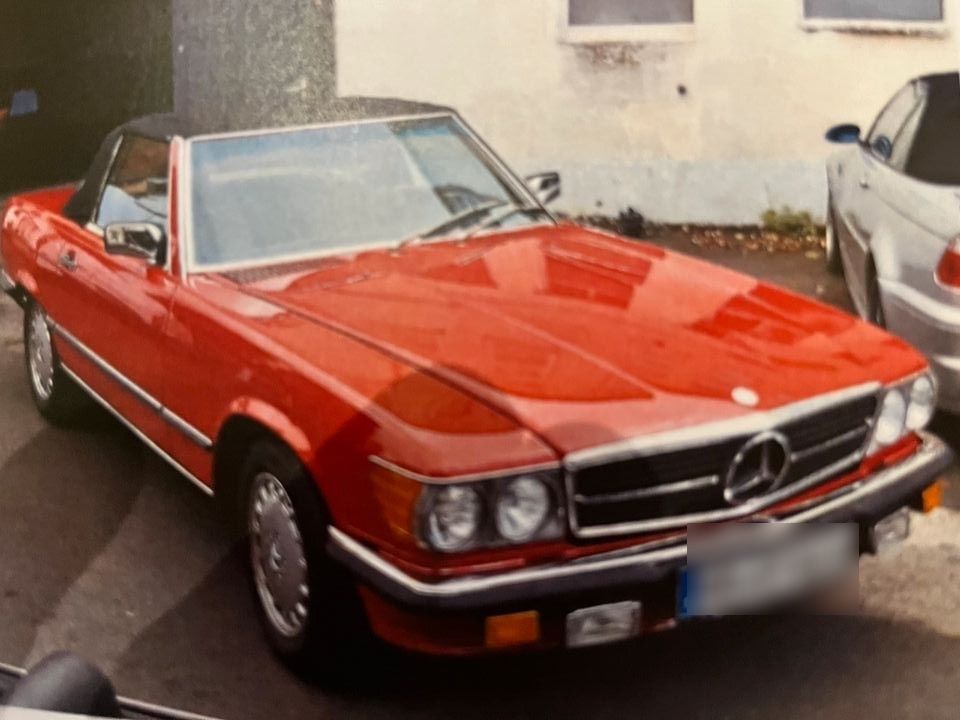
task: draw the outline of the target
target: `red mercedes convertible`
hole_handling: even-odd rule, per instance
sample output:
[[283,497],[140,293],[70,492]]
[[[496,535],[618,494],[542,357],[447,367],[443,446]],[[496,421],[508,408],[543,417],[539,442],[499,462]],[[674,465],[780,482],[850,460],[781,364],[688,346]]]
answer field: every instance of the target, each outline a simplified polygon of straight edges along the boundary
[[[183,475],[217,500],[249,539],[251,577],[266,633],[277,652],[292,663],[335,666],[358,647],[354,640],[366,631],[407,649],[448,654],[609,642],[672,626],[688,616],[732,614],[804,589],[798,584],[769,584],[812,534],[792,533],[785,549],[751,553],[750,592],[710,598],[711,587],[739,588],[736,562],[696,576],[688,551],[698,526],[803,527],[842,522],[855,531],[854,557],[907,532],[905,507],[934,503],[935,482],[952,457],[943,443],[924,431],[936,404],[936,387],[923,356],[879,328],[774,286],[657,247],[559,221],[543,206],[561,190],[555,172],[520,180],[453,110],[392,101],[342,99],[316,125],[268,130],[201,126],[167,115],[134,120],[109,135],[82,184],[21,194],[5,204],[0,239],[0,283],[22,305],[29,386],[40,412],[54,422],[68,421],[89,397],[103,405]],[[839,557],[848,546],[821,533],[816,558]]]

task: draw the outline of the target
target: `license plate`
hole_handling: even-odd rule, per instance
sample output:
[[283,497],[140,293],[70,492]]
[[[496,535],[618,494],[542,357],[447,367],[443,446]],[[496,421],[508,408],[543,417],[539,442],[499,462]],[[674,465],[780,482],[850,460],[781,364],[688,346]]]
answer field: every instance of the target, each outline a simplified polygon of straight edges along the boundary
[[855,579],[859,551],[857,527],[853,524],[796,525],[770,524],[742,524],[715,528],[693,529],[689,535],[688,564],[679,575],[677,597],[678,603],[677,614],[680,619],[730,615],[759,614],[848,585],[844,580]]

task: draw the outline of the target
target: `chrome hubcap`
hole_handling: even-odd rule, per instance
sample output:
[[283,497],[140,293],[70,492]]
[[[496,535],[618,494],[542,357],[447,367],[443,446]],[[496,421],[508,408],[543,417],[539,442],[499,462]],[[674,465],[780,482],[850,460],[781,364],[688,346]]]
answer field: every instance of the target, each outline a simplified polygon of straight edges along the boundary
[[309,594],[307,563],[293,505],[286,490],[274,475],[265,472],[257,475],[254,479],[250,503],[249,530],[254,580],[259,597],[269,620],[278,632],[287,637],[295,637],[302,632],[307,619]]
[[45,316],[40,310],[32,312],[28,330],[27,343],[27,356],[32,384],[37,396],[44,401],[48,400],[53,393],[54,373],[54,363],[52,342],[50,332]]

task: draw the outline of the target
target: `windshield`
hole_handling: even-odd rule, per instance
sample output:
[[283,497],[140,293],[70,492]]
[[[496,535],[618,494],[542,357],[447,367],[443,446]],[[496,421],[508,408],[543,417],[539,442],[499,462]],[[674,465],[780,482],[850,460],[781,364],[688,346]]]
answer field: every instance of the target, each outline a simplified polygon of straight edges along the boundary
[[480,223],[491,213],[527,205],[454,117],[446,117],[356,124],[195,141],[192,149],[193,189],[193,263],[204,266],[252,262],[379,245]]

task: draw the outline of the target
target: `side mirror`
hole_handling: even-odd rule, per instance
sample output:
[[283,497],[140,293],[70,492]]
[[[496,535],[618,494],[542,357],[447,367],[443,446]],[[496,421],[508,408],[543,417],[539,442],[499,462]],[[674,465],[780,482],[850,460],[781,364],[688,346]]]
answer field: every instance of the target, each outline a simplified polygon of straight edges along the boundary
[[153,264],[162,264],[165,260],[166,240],[164,231],[157,225],[150,223],[113,223],[106,227],[104,233],[105,248],[107,253],[117,255],[122,255],[144,259]]
[[854,124],[842,124],[832,127],[826,134],[826,138],[829,142],[841,144],[852,144],[860,142],[861,138],[861,130],[859,126]]
[[561,195],[561,179],[558,172],[545,172],[529,176],[525,178],[528,186],[542,205],[547,205]]
[[891,158],[894,150],[892,141],[888,137],[881,135],[873,142],[872,147],[875,154],[885,161]]

